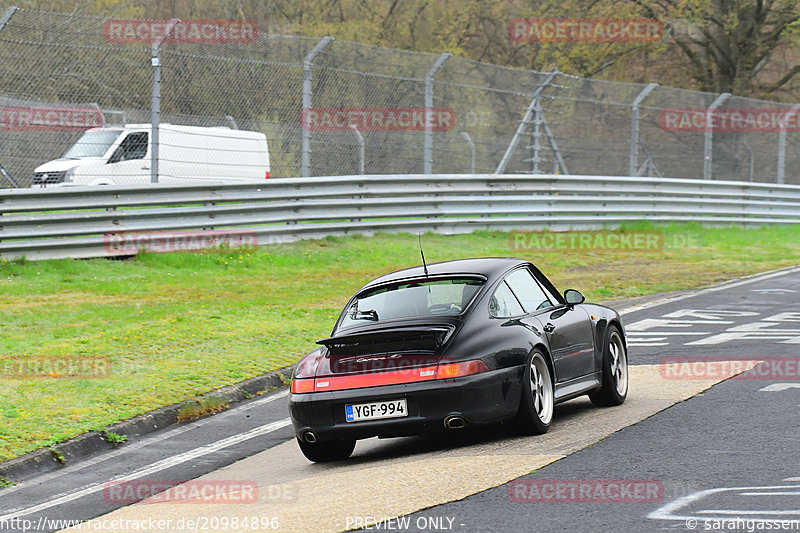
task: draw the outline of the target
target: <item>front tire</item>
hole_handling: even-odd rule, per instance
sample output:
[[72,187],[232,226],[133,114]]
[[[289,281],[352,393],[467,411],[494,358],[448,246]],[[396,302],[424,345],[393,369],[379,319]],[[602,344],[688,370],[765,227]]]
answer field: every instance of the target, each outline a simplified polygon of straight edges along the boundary
[[524,373],[522,397],[515,421],[515,425],[523,434],[534,435],[546,433],[549,429],[552,420],[554,405],[554,388],[548,365],[542,353],[535,351],[529,359]]
[[349,458],[354,450],[356,442],[355,439],[346,439],[322,442],[310,443],[305,442],[297,438],[298,444],[302,452],[307,459],[313,462],[329,462],[343,460]]
[[603,351],[602,370],[602,388],[589,394],[590,401],[598,406],[605,407],[621,405],[625,401],[628,390],[628,376],[627,355],[624,342],[617,326],[610,325],[607,330]]

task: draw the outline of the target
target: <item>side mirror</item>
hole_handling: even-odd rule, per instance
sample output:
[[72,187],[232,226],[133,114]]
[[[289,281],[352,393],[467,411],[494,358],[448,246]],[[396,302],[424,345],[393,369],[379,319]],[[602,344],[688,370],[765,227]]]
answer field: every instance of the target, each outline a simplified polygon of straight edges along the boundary
[[583,303],[585,299],[584,295],[580,291],[573,289],[567,289],[564,293],[564,298],[567,304],[572,306]]

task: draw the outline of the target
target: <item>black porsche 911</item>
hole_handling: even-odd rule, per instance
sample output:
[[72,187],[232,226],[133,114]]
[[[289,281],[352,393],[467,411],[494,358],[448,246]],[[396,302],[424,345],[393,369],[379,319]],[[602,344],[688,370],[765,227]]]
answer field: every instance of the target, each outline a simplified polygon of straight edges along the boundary
[[290,413],[299,446],[309,460],[319,462],[345,459],[352,454],[357,439],[413,435],[509,420],[526,435],[546,433],[551,423],[554,404],[587,394],[596,406],[622,405],[628,390],[626,344],[620,315],[608,307],[584,303],[584,295],[570,288],[561,295],[552,284],[531,262],[510,258],[483,258],[451,261],[406,269],[381,276],[360,289],[344,308],[330,337],[316,341],[321,346],[303,358],[294,369],[289,400]]

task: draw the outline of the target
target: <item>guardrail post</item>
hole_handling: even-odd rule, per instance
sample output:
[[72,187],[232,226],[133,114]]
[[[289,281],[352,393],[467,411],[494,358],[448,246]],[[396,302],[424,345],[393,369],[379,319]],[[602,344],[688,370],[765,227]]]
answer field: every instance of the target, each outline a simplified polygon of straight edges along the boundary
[[786,114],[780,128],[779,135],[778,160],[777,179],[777,184],[783,184],[784,182],[785,161],[786,143],[786,123],[789,119],[789,116],[800,111],[800,103],[794,105]]
[[161,46],[176,24],[181,21],[178,19],[171,19],[167,25],[164,35],[155,40],[152,44],[152,49],[151,64],[153,68],[153,80],[151,106],[151,183],[158,183],[159,165],[159,130],[160,126],[161,74]]
[[629,175],[634,176],[638,174],[638,160],[639,138],[639,122],[640,118],[639,107],[640,103],[660,84],[654,83],[650,83],[639,93],[633,102],[632,107],[632,117],[630,149],[629,168]]
[[531,101],[527,109],[524,117],[520,123],[504,155],[495,172],[497,174],[503,174],[520,139],[525,130],[526,125],[530,123],[534,116],[536,106],[538,105],[538,98],[545,88],[550,85],[555,77],[559,72],[558,69],[553,69],[536,89],[533,91]]
[[302,140],[301,147],[301,177],[308,177],[310,172],[311,133],[308,113],[312,106],[313,82],[312,72],[313,62],[317,55],[324,50],[333,39],[335,38],[328,36],[320,40],[304,59],[303,66],[303,105],[301,129]]
[[475,157],[476,153],[475,146],[471,139],[467,131],[462,131],[461,134],[467,143],[470,151],[470,173],[473,174],[475,173]]
[[705,131],[704,154],[704,167],[703,178],[707,180],[712,179],[713,145],[713,129],[709,126],[714,111],[732,96],[731,93],[721,93],[709,107],[707,108],[705,116]]
[[424,174],[432,174],[432,166],[433,162],[432,149],[432,139],[431,110],[433,107],[433,85],[434,77],[436,73],[452,55],[451,53],[443,53],[436,60],[427,73],[424,80],[425,86],[425,103],[424,160]]
[[358,141],[360,150],[359,153],[359,172],[362,176],[365,172],[365,143],[363,137],[355,125],[349,125],[350,128],[354,133]]

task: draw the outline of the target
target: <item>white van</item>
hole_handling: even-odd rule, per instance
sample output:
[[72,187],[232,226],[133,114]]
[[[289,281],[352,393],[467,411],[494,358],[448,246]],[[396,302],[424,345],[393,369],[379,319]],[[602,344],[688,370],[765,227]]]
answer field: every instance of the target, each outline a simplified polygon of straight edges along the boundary
[[[162,124],[159,128],[159,183],[189,183],[201,181],[251,181],[268,179],[270,175],[269,153],[266,136],[262,133],[219,127],[199,127]],[[151,124],[133,124],[124,126],[89,129],[62,157],[35,168],[33,187],[89,185],[131,185],[151,183]]]

